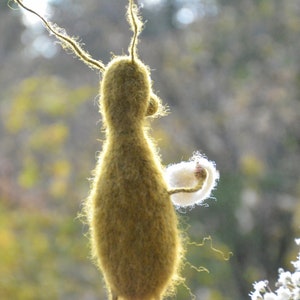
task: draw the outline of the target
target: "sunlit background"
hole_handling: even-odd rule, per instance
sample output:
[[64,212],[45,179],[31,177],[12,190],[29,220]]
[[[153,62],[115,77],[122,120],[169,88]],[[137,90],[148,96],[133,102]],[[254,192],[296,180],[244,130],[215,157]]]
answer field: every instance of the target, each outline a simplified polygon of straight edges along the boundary
[[[272,282],[277,276],[277,268],[293,269],[290,263],[297,254],[293,240],[299,236],[300,214],[300,58],[300,1],[219,0],[145,0],[138,2],[146,24],[139,45],[140,58],[151,67],[154,91],[170,106],[171,115],[152,122],[151,134],[156,139],[164,165],[188,159],[195,150],[200,150],[216,163],[222,177],[213,198],[207,201],[208,205],[178,211],[182,225],[192,241],[200,243],[205,236],[212,236],[214,247],[225,252],[233,251],[231,259],[227,262],[207,244],[201,247],[187,244],[187,262],[183,270],[186,287],[181,285],[173,299],[184,300],[192,298],[191,293],[200,300],[216,300],[249,299],[248,293],[252,290],[252,282],[267,278]],[[28,300],[43,299],[75,299],[86,300],[107,299],[101,275],[91,261],[86,227],[78,216],[89,190],[89,179],[104,138],[101,128],[101,118],[98,112],[99,74],[62,50],[53,36],[49,36],[37,18],[21,10],[12,1],[0,3],[0,86],[0,299]],[[78,36],[87,51],[96,59],[108,63],[111,56],[126,53],[131,35],[125,16],[125,1],[113,0],[65,0],[25,0],[26,4],[66,30],[72,36]],[[192,266],[205,268],[210,272],[198,272]]]
[[[46,12],[48,12],[49,12],[49,6],[48,3],[51,1],[47,0],[43,1],[35,0],[26,0],[21,2],[23,3],[23,4],[41,15],[45,17]],[[34,26],[40,23],[40,22],[39,18],[30,12],[28,12],[25,10],[22,12],[23,16],[23,21],[26,26]],[[49,13],[48,13],[48,17],[49,15]]]

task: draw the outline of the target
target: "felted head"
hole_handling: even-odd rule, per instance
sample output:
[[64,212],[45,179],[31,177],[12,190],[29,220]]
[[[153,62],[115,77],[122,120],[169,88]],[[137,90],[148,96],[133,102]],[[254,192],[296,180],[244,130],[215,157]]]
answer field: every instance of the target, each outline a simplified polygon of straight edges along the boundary
[[138,123],[139,125],[143,118],[148,114],[156,111],[155,102],[150,102],[151,82],[148,69],[141,61],[136,58],[133,62],[130,57],[124,56],[114,58],[110,63],[109,63],[103,75],[103,79],[101,85],[101,95],[100,106],[106,125],[116,128],[120,128]]

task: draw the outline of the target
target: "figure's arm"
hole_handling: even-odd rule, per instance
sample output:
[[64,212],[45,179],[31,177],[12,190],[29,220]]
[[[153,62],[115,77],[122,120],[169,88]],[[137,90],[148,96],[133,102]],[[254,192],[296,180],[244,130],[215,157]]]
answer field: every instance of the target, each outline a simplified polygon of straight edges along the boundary
[[168,190],[169,195],[175,194],[178,193],[193,193],[198,191],[201,189],[202,189],[204,183],[207,177],[207,171],[203,168],[201,167],[199,163],[197,163],[196,168],[196,170],[194,174],[197,180],[198,180],[196,185],[193,187],[187,187],[175,188]]
[[188,162],[181,162],[177,164],[171,165],[165,170],[165,178],[169,188],[168,192],[173,203],[178,206],[192,206],[196,204],[202,204],[204,200],[209,198],[219,178],[219,172],[216,170],[214,162],[208,160],[197,151]]

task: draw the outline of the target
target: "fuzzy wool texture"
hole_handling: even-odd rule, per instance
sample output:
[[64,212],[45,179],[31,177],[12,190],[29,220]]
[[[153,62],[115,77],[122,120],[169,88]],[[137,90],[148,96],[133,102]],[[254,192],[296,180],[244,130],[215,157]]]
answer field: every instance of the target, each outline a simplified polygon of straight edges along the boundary
[[182,207],[202,204],[204,200],[210,197],[212,191],[215,187],[219,178],[219,172],[216,170],[215,163],[206,159],[205,157],[198,152],[196,152],[191,159],[187,162],[181,162],[177,164],[173,164],[167,167],[165,171],[165,178],[170,188],[174,188],[183,186],[190,187],[195,186],[197,182],[195,175],[197,168],[201,168],[205,170],[207,175],[203,184],[202,188],[198,191],[194,193],[178,193],[171,195],[171,199],[174,205]]
[[182,255],[182,249],[176,214],[168,193],[167,186],[163,176],[162,168],[159,156],[144,126],[145,118],[150,103],[151,85],[148,68],[139,60],[132,61],[130,57],[117,57],[110,62],[106,69],[101,85],[100,111],[103,117],[106,134],[106,139],[95,170],[95,176],[86,209],[90,219],[91,237],[93,252],[103,273],[108,288],[111,292],[113,299],[139,300],[162,299],[164,294],[178,277],[178,272]]

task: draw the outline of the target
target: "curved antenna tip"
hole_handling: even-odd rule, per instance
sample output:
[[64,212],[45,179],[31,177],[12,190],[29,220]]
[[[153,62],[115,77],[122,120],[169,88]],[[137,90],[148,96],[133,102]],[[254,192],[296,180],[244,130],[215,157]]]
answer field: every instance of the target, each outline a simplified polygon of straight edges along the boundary
[[138,37],[142,30],[143,24],[143,23],[139,15],[139,11],[137,6],[134,2],[134,0],[129,0],[129,5],[127,11],[127,18],[133,32],[133,36],[130,43],[129,50],[132,61],[133,63],[135,60],[135,56],[137,56],[137,51]]

